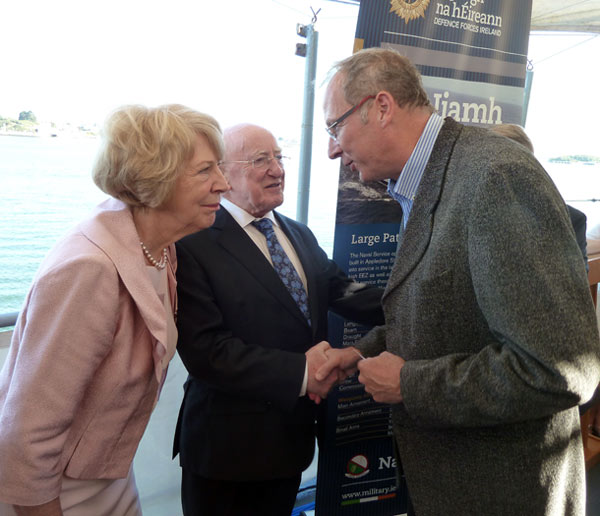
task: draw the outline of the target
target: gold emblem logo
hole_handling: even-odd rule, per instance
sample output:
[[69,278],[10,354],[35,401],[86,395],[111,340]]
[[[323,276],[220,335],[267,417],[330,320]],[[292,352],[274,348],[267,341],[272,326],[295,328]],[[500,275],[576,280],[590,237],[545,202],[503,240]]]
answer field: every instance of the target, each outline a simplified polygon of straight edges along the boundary
[[424,17],[424,14],[431,0],[390,0],[391,7],[390,11],[395,13],[400,17],[404,19],[407,23],[411,20],[415,19],[419,17]]

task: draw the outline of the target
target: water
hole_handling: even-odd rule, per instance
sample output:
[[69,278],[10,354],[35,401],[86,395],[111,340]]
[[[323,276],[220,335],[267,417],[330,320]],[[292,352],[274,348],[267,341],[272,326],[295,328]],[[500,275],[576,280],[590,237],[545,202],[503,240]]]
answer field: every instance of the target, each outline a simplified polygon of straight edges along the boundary
[[[53,244],[70,228],[83,218],[93,207],[107,197],[95,186],[91,178],[91,170],[100,140],[92,138],[60,137],[55,138],[7,136],[0,137],[0,314],[19,311],[34,275],[40,263]],[[323,193],[316,183],[315,199],[309,208],[318,212],[309,216],[309,222],[324,249],[331,255],[333,244],[333,232],[335,204],[335,176],[330,176],[329,193]],[[286,201],[280,211],[294,219],[296,208],[296,190],[299,150],[299,145],[293,141],[283,146],[286,154],[292,158],[287,170],[286,183]]]
[[[106,197],[91,181],[91,169],[99,143],[96,139],[60,137],[50,138],[0,136],[0,181],[1,191],[0,216],[0,314],[19,310],[35,273],[43,257],[60,236],[85,216],[92,208]],[[313,156],[309,225],[327,254],[332,255],[338,164],[327,160],[324,149],[318,149],[318,141]],[[583,200],[600,199],[600,165],[564,164],[544,163],[565,199],[588,216],[588,229],[600,222],[600,202],[577,202]],[[284,152],[292,157],[286,176],[286,200],[280,211],[294,219],[296,211],[296,190],[299,147],[297,143],[283,144]]]
[[105,196],[92,183],[90,171],[99,141],[92,139],[71,139],[0,136],[0,184],[1,188],[0,219],[0,314],[19,310],[34,274],[47,251],[60,236]]

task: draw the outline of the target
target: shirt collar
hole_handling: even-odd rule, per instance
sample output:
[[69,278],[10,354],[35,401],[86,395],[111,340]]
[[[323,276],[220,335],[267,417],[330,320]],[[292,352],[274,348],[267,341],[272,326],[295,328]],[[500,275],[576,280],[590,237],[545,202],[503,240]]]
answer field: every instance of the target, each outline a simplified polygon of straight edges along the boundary
[[[225,198],[223,196],[220,203],[230,214],[242,228],[244,228],[255,220],[259,220],[257,218],[250,214],[242,208]],[[273,211],[270,211],[261,218],[266,218],[271,220],[273,224],[278,226],[277,220],[275,219]]]
[[388,192],[395,198],[399,196],[413,200],[432,152],[435,142],[443,124],[443,118],[434,112],[430,117],[414,149],[402,170],[397,180],[390,179],[388,183]]

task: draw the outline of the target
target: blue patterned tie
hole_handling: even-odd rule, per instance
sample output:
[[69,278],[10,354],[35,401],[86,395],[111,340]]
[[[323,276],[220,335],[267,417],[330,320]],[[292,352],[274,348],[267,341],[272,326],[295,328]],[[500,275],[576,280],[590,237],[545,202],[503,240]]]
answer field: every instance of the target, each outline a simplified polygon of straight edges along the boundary
[[252,225],[256,227],[265,237],[274,268],[296,303],[306,318],[309,324],[311,323],[308,307],[308,300],[306,291],[296,270],[283,249],[276,236],[270,219],[260,219],[252,222]]

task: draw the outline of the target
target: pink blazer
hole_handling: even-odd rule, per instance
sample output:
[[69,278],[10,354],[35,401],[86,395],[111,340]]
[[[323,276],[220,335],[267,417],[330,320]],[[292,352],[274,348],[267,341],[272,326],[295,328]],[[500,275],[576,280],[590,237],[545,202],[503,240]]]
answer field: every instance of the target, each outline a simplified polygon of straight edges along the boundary
[[[60,494],[62,474],[79,479],[112,479],[126,476],[158,395],[164,374],[163,361],[166,351],[167,326],[165,310],[149,278],[130,209],[119,201],[111,199],[98,206],[91,218],[81,223],[54,246],[38,270],[16,324],[9,353],[0,375],[0,500],[12,504],[35,505],[47,502]],[[171,303],[175,308],[175,251],[172,245],[169,250],[170,266],[168,272]]]

